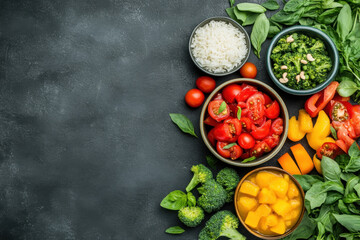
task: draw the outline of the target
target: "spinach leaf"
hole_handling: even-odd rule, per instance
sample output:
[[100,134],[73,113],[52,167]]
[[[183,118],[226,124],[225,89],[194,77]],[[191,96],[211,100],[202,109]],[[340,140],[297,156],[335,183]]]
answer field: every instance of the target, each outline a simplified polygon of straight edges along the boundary
[[350,32],[353,25],[352,14],[351,8],[350,8],[349,4],[345,4],[340,11],[340,12],[337,19],[337,29],[336,29],[340,36],[343,42],[345,41],[346,37],[349,33]]
[[325,228],[323,224],[321,222],[317,222],[318,234],[316,240],[322,240],[324,237],[325,232]]
[[360,209],[352,203],[350,203],[349,205],[348,203],[348,208],[350,211],[351,212],[355,214],[356,214],[360,215]]
[[269,20],[270,24],[268,35],[267,37],[270,38],[274,37],[277,34],[282,30],[282,26],[279,24],[273,21]]
[[299,9],[298,11],[294,12],[286,12],[283,10],[281,10],[274,14],[270,19],[278,23],[284,24],[287,25],[293,25],[298,22],[301,17],[303,13],[303,9]]
[[279,5],[276,0],[268,0],[262,4],[261,5],[267,9],[270,10],[275,10],[279,9],[280,6]]
[[332,218],[332,214],[333,210],[329,205],[325,205],[325,204],[321,206],[319,214],[317,218],[315,218],[316,223],[317,222],[321,222],[324,226],[326,230],[326,231],[331,232],[333,231],[333,222],[331,218]]
[[318,16],[316,20],[320,23],[327,24],[332,24],[336,19],[340,11],[340,8],[332,8],[322,13]]
[[333,215],[337,221],[338,222],[351,232],[354,232],[359,233],[360,231],[360,216],[354,215],[350,215],[342,214],[344,215],[337,214],[333,214]]
[[344,200],[339,200],[338,203],[338,207],[340,211],[344,214],[351,214],[351,213],[348,209],[346,205],[343,201]]
[[302,9],[303,11],[303,15],[302,13],[301,17],[306,17],[315,18],[321,14],[322,10],[320,7],[320,5],[311,5],[313,6],[309,6],[303,9]]
[[257,13],[247,12],[246,14],[246,18],[242,25],[242,26],[246,26],[254,24],[255,21],[259,14]]
[[160,206],[167,209],[172,210],[179,210],[187,205],[187,195],[183,192],[179,190],[176,190],[171,192],[161,201]]
[[226,10],[225,10],[229,17],[238,22],[239,22],[234,12],[235,7],[230,7],[232,8],[226,8]]
[[347,182],[348,181],[352,178],[357,176],[352,173],[346,173],[342,172],[340,176],[341,179]]
[[341,171],[339,165],[332,159],[328,157],[324,156],[323,155],[321,162],[321,167],[325,181],[330,181],[338,183],[341,185],[342,185],[340,177]]
[[260,58],[260,54],[261,48],[262,43],[266,40],[269,30],[269,25],[270,25],[269,21],[264,13],[262,13],[257,17],[252,30],[251,35],[251,42],[254,48],[254,51],[256,55]]
[[289,1],[288,1],[285,5],[283,9],[286,12],[295,12],[304,6],[306,2],[305,0],[291,0]]
[[206,156],[207,163],[212,169],[216,170],[216,166],[218,162],[218,159],[211,155],[207,155],[209,156]]
[[234,15],[237,17],[235,18],[241,22],[241,24],[245,22],[247,17],[247,12],[241,11],[237,8],[234,8]]
[[323,180],[320,176],[316,175],[293,175],[294,177],[299,183],[305,192],[312,188],[310,187],[316,183],[324,181]]
[[196,206],[196,199],[194,195],[190,192],[188,192],[187,195],[187,204],[189,207],[193,207]]
[[313,219],[309,218],[308,214],[305,212],[302,220],[298,227],[295,229],[293,233],[285,238],[287,240],[306,239],[307,239],[313,235],[316,227],[316,225]]
[[186,231],[182,228],[178,226],[172,226],[174,227],[170,227],[164,231],[167,233],[170,234],[181,234]]
[[251,3],[240,3],[236,6],[240,11],[244,11],[256,13],[262,13],[266,12],[266,9],[260,5],[259,4]]
[[343,198],[344,203],[350,203],[359,202],[360,200],[360,199],[355,192],[353,192],[345,196],[344,200]]
[[231,7],[233,7],[234,3],[235,5],[235,0],[229,0],[230,6]]
[[314,24],[314,20],[311,18],[305,18],[303,17],[299,19],[299,23],[302,25],[308,26],[312,26]]
[[360,89],[355,82],[348,80],[344,80],[342,81],[341,81],[337,89],[338,94],[343,97],[348,97],[355,93],[356,91]]
[[197,135],[195,134],[193,125],[191,122],[185,115],[181,114],[173,113],[171,113],[169,114],[172,121],[185,133],[187,133],[197,138]]

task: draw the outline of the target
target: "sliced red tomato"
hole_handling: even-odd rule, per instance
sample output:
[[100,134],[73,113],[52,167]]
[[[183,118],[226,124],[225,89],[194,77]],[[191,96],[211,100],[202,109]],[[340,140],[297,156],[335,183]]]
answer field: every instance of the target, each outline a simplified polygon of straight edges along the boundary
[[273,133],[277,135],[281,135],[283,131],[283,120],[282,118],[278,118],[276,119],[272,122],[271,129],[271,133]]
[[[343,123],[339,128],[337,132],[337,134],[338,140],[342,141],[346,146],[346,151],[344,150],[344,146],[336,144],[346,152],[355,140],[350,137],[348,131],[344,125]],[[337,144],[337,141],[336,142]]]
[[[210,102],[208,106],[208,112],[211,117],[218,122],[219,122],[229,117],[230,113],[230,109],[228,105],[222,100],[214,100]],[[219,112],[220,107],[222,103],[225,103],[226,105],[226,109],[221,112]]]
[[253,127],[251,133],[251,134],[256,140],[260,140],[265,138],[265,137],[269,135],[271,126],[271,120],[267,120],[262,126],[258,127]]
[[273,135],[270,135],[266,137],[265,137],[263,141],[266,142],[271,149],[275,148],[279,143],[280,139],[280,136],[275,134],[271,134]]
[[238,117],[236,116],[238,109],[238,107],[236,103],[230,103],[229,105],[228,103],[230,110],[230,116],[233,117]]
[[215,126],[219,124],[219,123],[210,116],[209,115],[206,119],[205,117],[204,124],[215,127]]
[[248,133],[243,133],[239,136],[238,141],[238,143],[241,148],[246,149],[252,149],[250,148],[254,147],[255,143],[255,139]]
[[233,103],[235,101],[235,97],[242,91],[242,87],[240,85],[236,84],[230,84],[223,89],[222,93],[225,100],[229,103]]
[[242,125],[242,129],[248,131],[246,132],[250,132],[252,128],[252,124],[253,125],[251,120],[247,117],[241,117],[240,121]]
[[225,149],[223,148],[229,144],[229,143],[222,142],[218,142],[216,146],[217,151],[221,156],[225,158],[229,158],[233,160],[235,160],[239,158],[242,154],[242,149],[237,145],[235,145],[229,148],[230,149]]
[[208,132],[207,137],[212,146],[215,146],[216,142],[216,140],[214,134],[214,128],[213,128]]
[[234,136],[234,135],[239,136],[241,134],[242,126],[241,121],[236,118],[229,118],[224,121],[224,123],[229,125],[231,134]]
[[266,106],[272,103],[273,101],[267,94],[263,93],[264,98],[265,100],[265,104]]
[[250,157],[250,150],[243,150],[243,154],[239,157],[242,159],[246,159]]
[[330,85],[320,92],[316,93],[307,100],[305,104],[305,109],[310,116],[312,117],[316,117],[320,111],[324,109],[326,105],[330,102],[334,96],[336,92],[336,88],[338,87],[339,83],[335,81],[334,81],[330,83]]
[[230,128],[229,124],[221,123],[215,127],[214,128],[214,133],[213,131],[214,137],[215,139],[222,142],[229,142],[233,137],[232,133],[230,132]]
[[259,157],[263,155],[265,153],[271,151],[271,149],[266,142],[262,141],[258,141],[252,149],[251,148],[250,155],[252,156]]
[[351,138],[356,139],[357,137],[354,126],[350,121],[350,120],[342,122],[337,121],[333,121],[332,124],[332,125],[337,132],[341,127],[342,127],[346,129],[347,133]]
[[323,156],[326,156],[330,158],[335,159],[336,157],[337,156],[344,153],[342,149],[334,143],[328,142],[326,142],[318,149],[316,153],[318,158],[321,159],[322,159]]
[[342,122],[346,121],[352,117],[353,109],[352,105],[348,102],[343,102],[331,100],[329,104],[328,105],[330,104],[330,108],[328,114],[329,115],[331,120],[333,121],[337,121]]
[[275,99],[272,103],[265,105],[266,109],[265,107],[265,116],[270,119],[274,119],[278,117],[280,113],[280,108],[279,104]]
[[347,146],[343,140],[336,140],[335,143],[337,146],[345,152],[347,153],[349,148],[349,146]]
[[356,138],[360,137],[360,105],[354,105],[352,109],[353,111],[353,115],[351,119],[350,118],[350,122],[354,128],[355,133],[356,137]]
[[246,103],[247,104],[247,108],[249,111],[249,118],[253,120],[254,121],[256,121],[260,119],[264,116],[265,112],[265,105],[264,107],[265,100],[263,94],[259,93],[256,93],[249,97]]
[[258,127],[258,126],[262,126],[266,121],[267,120],[265,116],[262,116],[264,117],[257,119],[259,120],[253,121],[253,124]]
[[254,94],[258,92],[256,88],[250,85],[244,84],[241,85],[242,89],[242,90],[240,94],[236,96],[236,101],[239,102],[243,102],[247,101],[248,98]]

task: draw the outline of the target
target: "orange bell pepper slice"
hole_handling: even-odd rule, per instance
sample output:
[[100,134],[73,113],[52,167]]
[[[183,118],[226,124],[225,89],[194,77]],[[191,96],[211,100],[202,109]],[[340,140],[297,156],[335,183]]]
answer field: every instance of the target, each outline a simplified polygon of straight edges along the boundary
[[290,153],[285,153],[285,154],[281,156],[278,160],[279,163],[283,169],[293,175],[301,175],[301,173],[295,162],[289,154]]
[[310,172],[311,172],[314,167],[314,164],[311,158],[304,147],[300,144],[296,144],[290,148],[293,154],[302,174],[306,174]]

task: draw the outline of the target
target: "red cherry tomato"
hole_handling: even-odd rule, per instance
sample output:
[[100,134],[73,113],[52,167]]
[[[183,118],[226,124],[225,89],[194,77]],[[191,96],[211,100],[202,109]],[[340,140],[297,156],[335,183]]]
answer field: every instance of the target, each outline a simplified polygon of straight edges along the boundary
[[263,116],[263,117],[258,119],[258,120],[252,122],[257,126],[260,126],[264,124],[266,121],[267,120],[265,116]]
[[271,126],[271,133],[273,133],[277,135],[281,135],[283,131],[283,119],[281,118],[276,118],[278,119],[274,120]]
[[212,146],[215,146],[216,142],[216,140],[214,136],[214,128],[213,128],[208,132],[207,137]]
[[224,122],[224,123],[229,125],[230,131],[233,136],[235,135],[238,136],[241,134],[242,126],[240,121],[236,118],[229,118],[231,119],[226,119]]
[[273,135],[270,135],[266,137],[265,137],[263,141],[267,143],[268,146],[272,149],[278,145],[280,140],[280,136],[275,134],[271,134]]
[[204,121],[203,120],[204,124],[215,127],[215,126],[219,124],[219,123],[210,116],[208,116]]
[[257,128],[258,127],[253,127],[253,131],[252,129],[251,134],[256,140],[260,140],[265,138],[265,137],[269,135],[271,126],[271,120],[268,120],[261,126]]
[[236,96],[236,101],[239,102],[245,102],[249,97],[258,92],[256,88],[250,85],[244,84],[241,85],[242,90],[241,93]]
[[225,100],[229,103],[233,103],[235,101],[235,97],[240,93],[242,89],[240,85],[236,84],[230,84],[223,89],[222,93]]
[[264,106],[265,100],[264,96],[260,93],[256,93],[249,97],[246,103],[247,104],[247,108],[249,111],[249,118],[253,120],[254,121],[256,121],[263,118],[265,112],[265,108]]
[[318,158],[320,159],[324,156],[326,156],[330,158],[335,159],[335,157],[339,155],[345,153],[341,150],[342,149],[335,144],[336,143],[326,142],[318,149],[316,153]]
[[262,141],[258,141],[255,145],[250,151],[250,155],[252,156],[259,157],[261,156],[265,153],[271,151],[271,149],[266,142]]
[[222,157],[226,158],[230,158],[231,160],[235,160],[239,158],[242,154],[242,149],[237,145],[235,145],[231,147],[228,149],[223,149],[224,147],[228,145],[228,143],[220,142],[218,142],[216,146],[217,151]]
[[255,146],[255,141],[253,137],[248,133],[243,133],[239,136],[238,141],[238,143],[241,148],[246,149],[250,149]]
[[263,93],[263,94],[265,101],[265,106],[267,106],[267,105],[272,103],[273,101],[272,100],[267,94]]
[[246,159],[250,157],[250,150],[243,150],[243,154],[239,157],[242,159]]
[[256,66],[252,63],[250,62],[246,62],[240,69],[240,73],[242,76],[242,77],[246,78],[250,78],[254,79],[255,78],[257,74],[257,70]]
[[223,97],[221,93],[217,93],[217,95],[216,93],[212,100],[223,100]]
[[275,99],[273,102],[267,105],[266,104],[265,115],[266,117],[272,119],[274,119],[278,117],[280,113],[280,107],[277,101]]
[[201,91],[205,93],[209,93],[213,91],[215,89],[216,85],[216,83],[214,79],[208,76],[200,76],[196,81],[196,85]]
[[185,100],[187,104],[191,107],[195,108],[201,106],[204,101],[205,97],[203,93],[200,90],[196,89],[190,89],[186,94],[185,96]]
[[245,131],[250,132],[252,128],[252,124],[253,125],[251,120],[247,117],[241,117],[240,121],[242,126],[242,129],[247,130]]
[[235,118],[231,119],[229,119],[218,125],[214,128],[214,136],[216,140],[224,142],[235,142],[240,134],[241,132],[241,124],[239,120]]
[[334,121],[342,122],[346,121],[352,117],[353,111],[353,106],[348,102],[343,102],[331,100],[329,104],[327,105],[326,110],[328,110],[328,106],[330,106],[329,109],[328,115],[329,115],[331,120]]
[[[218,122],[219,122],[229,117],[230,113],[230,109],[228,105],[222,100],[214,100],[210,102],[208,106],[208,112],[211,117]],[[221,113],[219,112],[220,108],[220,107],[223,102],[226,104],[226,108]]]

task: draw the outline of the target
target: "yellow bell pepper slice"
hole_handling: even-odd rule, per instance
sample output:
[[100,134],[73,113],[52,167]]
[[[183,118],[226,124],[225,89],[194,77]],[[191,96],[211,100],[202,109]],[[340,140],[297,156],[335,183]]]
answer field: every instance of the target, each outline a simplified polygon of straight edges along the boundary
[[[318,117],[312,132],[308,133],[307,133],[306,137],[310,147],[316,150],[321,147],[323,143],[328,142],[335,142],[335,140],[328,136],[330,133],[330,120],[326,113],[322,110],[319,113]],[[289,131],[290,129],[290,124],[289,126]]]
[[300,109],[298,118],[300,130],[303,132],[309,133],[312,132],[313,128],[313,124],[312,119],[308,113],[303,109]]
[[317,156],[315,153],[313,157],[313,162],[316,169],[319,174],[322,175],[321,162],[317,157]]
[[306,132],[301,131],[300,128],[299,122],[296,118],[296,116],[292,116],[289,121],[288,138],[292,141],[297,142],[295,141],[299,141],[305,136]]

